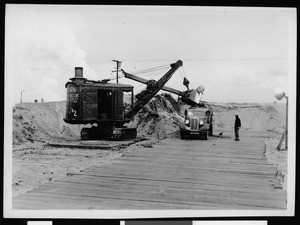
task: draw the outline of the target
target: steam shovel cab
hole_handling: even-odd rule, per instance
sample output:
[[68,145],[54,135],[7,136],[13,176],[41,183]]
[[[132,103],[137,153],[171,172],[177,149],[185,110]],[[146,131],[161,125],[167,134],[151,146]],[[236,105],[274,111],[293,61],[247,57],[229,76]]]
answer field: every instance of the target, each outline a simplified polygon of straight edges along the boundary
[[97,81],[93,81],[83,78],[83,68],[79,67],[75,67],[75,77],[70,79],[70,81],[65,84],[67,91],[66,116],[63,121],[72,124],[89,124],[94,125],[90,128],[83,128],[81,131],[81,139],[85,140],[106,139],[122,140],[136,138],[137,133],[135,128],[128,128],[124,126],[124,124],[130,122],[133,116],[124,112],[132,109],[133,101],[133,86],[129,85],[107,83],[108,80]]
[[[94,81],[83,78],[83,67],[75,67],[75,77],[70,79],[71,81],[67,82],[65,86],[67,89],[67,106],[65,122],[73,124],[92,124],[92,128],[83,128],[81,132],[81,137],[83,140],[94,139],[92,140],[103,139],[120,140],[136,138],[137,133],[136,128],[128,128],[123,125],[130,121],[164,86],[178,68],[182,66],[183,62],[179,59],[176,63],[170,64],[170,68],[158,81],[152,80],[147,81],[142,79],[147,85],[146,90],[142,91],[137,97],[137,101],[133,102],[133,86],[129,85],[106,83],[110,80]],[[122,70],[125,76],[137,77]]]

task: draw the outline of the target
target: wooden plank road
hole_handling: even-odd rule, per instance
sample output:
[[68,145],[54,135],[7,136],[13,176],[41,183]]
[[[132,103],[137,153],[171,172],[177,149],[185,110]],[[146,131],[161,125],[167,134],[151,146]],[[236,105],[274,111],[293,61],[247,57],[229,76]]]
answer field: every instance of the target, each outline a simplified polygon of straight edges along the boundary
[[151,148],[140,147],[127,153],[122,157],[109,164],[90,167],[79,173],[75,173],[62,179],[45,184],[26,193],[13,198],[13,209],[285,209],[287,196],[276,176],[276,169],[273,165],[268,164],[264,155],[265,147],[264,143],[257,138],[248,136],[244,138],[239,142],[226,138],[211,138],[207,141],[201,140],[181,140],[177,138],[167,139],[156,144]]

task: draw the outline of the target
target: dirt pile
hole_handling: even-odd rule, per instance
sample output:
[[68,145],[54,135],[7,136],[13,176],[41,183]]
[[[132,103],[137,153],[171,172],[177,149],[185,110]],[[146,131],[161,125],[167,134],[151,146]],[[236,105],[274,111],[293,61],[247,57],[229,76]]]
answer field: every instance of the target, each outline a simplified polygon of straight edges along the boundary
[[157,95],[135,116],[133,121],[128,124],[129,127],[137,127],[137,131],[139,136],[141,136],[162,139],[166,138],[169,135],[171,135],[179,129],[179,124],[183,121],[183,117],[180,114],[180,106],[170,94],[163,93],[165,94]]
[[23,103],[16,105],[13,109],[13,144],[17,145],[21,144],[25,142],[44,142],[48,140],[57,139],[77,139],[79,138],[81,126],[77,125],[71,125],[64,122],[63,118],[65,114],[66,107],[65,102],[49,102],[47,103]]
[[214,125],[221,128],[233,128],[234,125],[235,115],[239,115],[242,122],[242,129],[263,131],[270,130],[280,132],[282,132],[285,126],[285,105],[278,103],[263,104],[247,103],[208,103],[212,108],[214,112]]

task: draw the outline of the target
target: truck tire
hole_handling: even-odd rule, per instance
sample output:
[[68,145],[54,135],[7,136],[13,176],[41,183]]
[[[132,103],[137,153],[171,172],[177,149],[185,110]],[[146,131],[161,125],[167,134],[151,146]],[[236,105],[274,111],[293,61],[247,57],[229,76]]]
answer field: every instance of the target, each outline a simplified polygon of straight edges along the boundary
[[180,130],[180,135],[181,139],[185,139],[186,137],[184,133]]
[[213,126],[214,125],[210,124],[209,129],[209,133],[208,134],[209,136],[213,136]]
[[208,140],[208,131],[205,131],[203,135],[203,138],[204,140]]

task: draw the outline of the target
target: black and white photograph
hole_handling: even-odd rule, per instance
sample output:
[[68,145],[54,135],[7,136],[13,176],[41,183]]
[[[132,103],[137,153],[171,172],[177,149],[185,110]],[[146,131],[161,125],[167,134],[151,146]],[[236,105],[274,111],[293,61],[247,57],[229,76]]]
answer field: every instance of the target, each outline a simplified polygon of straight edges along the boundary
[[[297,21],[296,8],[280,7],[249,7],[122,5],[5,4],[5,47],[4,182],[4,218],[100,218],[104,219],[251,216],[294,216],[295,199],[296,113],[296,59]],[[202,221],[193,225],[208,225]]]

